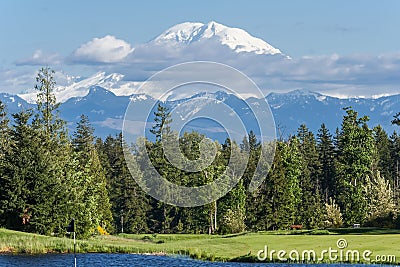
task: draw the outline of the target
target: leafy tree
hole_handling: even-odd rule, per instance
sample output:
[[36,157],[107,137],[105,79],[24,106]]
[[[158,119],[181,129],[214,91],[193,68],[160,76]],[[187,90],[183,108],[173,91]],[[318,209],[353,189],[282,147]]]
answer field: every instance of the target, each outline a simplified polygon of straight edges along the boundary
[[388,216],[396,211],[396,206],[394,200],[394,196],[392,188],[389,181],[382,176],[378,170],[370,179],[369,175],[363,189],[368,200],[368,220],[374,220],[377,218],[383,218]]
[[221,222],[221,226],[220,231],[222,234],[226,234],[239,233],[244,231],[245,229],[244,217],[244,213],[237,209],[235,211],[231,209],[228,209],[223,215]]
[[337,178],[336,189],[338,193],[338,200],[343,212],[344,221],[346,225],[351,225],[355,223],[362,223],[365,221],[367,212],[367,202],[363,194],[363,185],[367,176],[371,174],[371,170],[373,162],[374,149],[374,142],[372,132],[367,125],[368,117],[358,118],[358,114],[352,108],[346,108],[347,115],[344,116],[338,140],[338,145]]
[[329,198],[329,202],[325,203],[326,213],[325,227],[332,227],[337,228],[342,227],[343,223],[342,212],[341,214],[340,208],[335,202],[335,200],[331,198]]
[[273,216],[273,221],[271,224],[271,229],[288,229],[292,224],[296,223],[296,212],[301,196],[301,190],[299,186],[299,177],[301,174],[301,160],[298,149],[298,139],[294,137],[287,143],[277,142],[275,157],[273,165],[267,179],[268,181],[268,185],[271,189],[268,198],[271,202],[271,208]]
[[[246,191],[243,183],[243,179],[239,179],[239,181],[234,188],[228,192],[225,196],[218,200],[218,206],[220,222],[219,232],[226,234],[240,232],[245,230],[246,202]],[[221,166],[228,166],[226,170],[226,175],[227,175],[235,180],[237,180],[240,173],[239,169],[243,169],[245,160],[245,155],[241,152],[239,147],[235,142],[231,142],[228,138],[221,150],[221,159],[230,160],[229,165],[227,161],[221,160],[219,164]]]

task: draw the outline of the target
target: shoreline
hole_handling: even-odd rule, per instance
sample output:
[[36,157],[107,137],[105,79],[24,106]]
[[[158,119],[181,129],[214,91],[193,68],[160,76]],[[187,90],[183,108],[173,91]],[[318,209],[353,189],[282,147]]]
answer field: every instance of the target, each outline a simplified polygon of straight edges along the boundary
[[[198,260],[214,262],[229,262],[268,263],[290,263],[287,261],[279,261],[274,253],[274,258],[263,261],[258,260],[257,253],[268,244],[268,251],[277,251],[284,250],[289,252],[294,249],[301,251],[315,249],[318,256],[322,250],[330,248],[337,249],[337,240],[345,238],[349,244],[346,250],[355,250],[364,251],[368,249],[373,251],[375,255],[394,255],[395,262],[379,262],[381,264],[400,264],[400,252],[395,244],[400,244],[400,231],[377,229],[362,234],[353,232],[349,234],[330,233],[322,235],[310,235],[305,231],[247,233],[228,237],[216,235],[182,234],[123,234],[111,236],[97,236],[83,240],[77,240],[76,249],[77,254],[132,254],[154,256],[183,256]],[[0,255],[34,255],[57,254],[73,254],[73,240],[65,237],[53,237],[2,229],[0,229]],[[326,257],[321,260],[315,259],[314,263],[342,263],[338,261],[332,262]],[[305,263],[299,256],[296,261],[290,262],[291,263]],[[362,260],[355,263],[365,264],[378,262],[366,262]]]

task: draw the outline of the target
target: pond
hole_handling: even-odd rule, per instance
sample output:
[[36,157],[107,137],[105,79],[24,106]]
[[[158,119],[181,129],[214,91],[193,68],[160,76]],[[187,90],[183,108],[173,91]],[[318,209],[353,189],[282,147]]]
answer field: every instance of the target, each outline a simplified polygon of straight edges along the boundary
[[[211,267],[268,267],[279,266],[277,267],[294,266],[298,267],[305,266],[311,266],[313,265],[293,264],[270,264],[262,263],[258,264],[244,263],[231,263],[209,262],[194,260],[186,257],[176,256],[157,256],[149,255],[127,254],[87,254],[77,254],[77,266],[99,267],[104,266],[113,266],[120,267],[125,266],[160,267],[179,266],[196,267],[200,266]],[[39,267],[44,266],[48,267],[57,266],[74,266],[74,258],[72,254],[44,254],[42,255],[0,255],[0,266],[5,267]],[[313,266],[322,267],[326,266],[333,267],[344,266],[340,264],[332,264],[328,265],[324,264],[316,264]],[[358,265],[345,265],[348,266],[367,266],[365,265]]]

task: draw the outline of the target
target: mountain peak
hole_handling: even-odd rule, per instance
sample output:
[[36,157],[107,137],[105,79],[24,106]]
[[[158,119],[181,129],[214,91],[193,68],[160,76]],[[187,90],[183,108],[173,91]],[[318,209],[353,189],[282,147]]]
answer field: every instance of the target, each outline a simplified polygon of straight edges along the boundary
[[107,94],[111,93],[110,91],[100,86],[93,86],[89,88],[89,93],[87,94],[95,94],[99,95],[103,94]]
[[224,25],[218,23],[214,21],[210,21],[210,22],[203,26],[204,29],[205,27],[205,33],[206,31],[209,37],[210,37],[215,35],[227,29],[228,29],[228,27]]
[[154,39],[152,42],[159,45],[167,44],[176,45],[189,45],[193,43],[209,40],[214,40],[228,47],[237,53],[245,52],[249,52],[257,54],[268,54],[272,55],[277,54],[281,54],[280,50],[275,48],[263,40],[252,36],[244,30],[237,28],[232,28],[216,22],[215,21],[211,21],[206,24],[197,22],[186,22],[173,26]]

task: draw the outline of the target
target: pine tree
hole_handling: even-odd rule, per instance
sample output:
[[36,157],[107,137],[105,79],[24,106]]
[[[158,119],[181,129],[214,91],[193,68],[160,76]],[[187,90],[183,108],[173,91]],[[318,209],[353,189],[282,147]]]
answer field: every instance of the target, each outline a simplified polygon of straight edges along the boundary
[[65,127],[66,123],[59,116],[58,108],[59,104],[56,100],[54,93],[55,86],[54,71],[47,67],[39,70],[36,78],[37,102],[36,112],[32,123],[32,127],[35,132],[35,136],[40,142],[40,147],[37,147],[37,164],[40,166],[38,174],[27,178],[36,186],[32,191],[33,196],[37,196],[32,202],[36,202],[32,209],[32,218],[29,224],[35,232],[47,233],[64,231],[62,224],[68,220],[64,217],[67,212],[61,208],[63,200],[60,198],[68,193],[70,189],[63,184],[63,180],[67,172],[66,167],[71,159],[71,150],[67,132]]
[[301,157],[301,167],[302,165],[301,175],[298,177],[302,194],[298,212],[298,220],[305,228],[317,228],[320,224],[322,220],[322,210],[323,208],[320,193],[320,183],[319,179],[321,172],[321,167],[317,150],[316,141],[313,135],[303,123],[298,130],[297,136],[299,140],[299,150]]
[[390,169],[391,175],[393,182],[394,197],[398,207],[400,208],[400,137],[395,131],[390,137],[390,143],[389,147],[391,160],[390,165]]
[[250,184],[253,179],[254,175],[257,175],[256,171],[259,163],[262,148],[261,145],[253,131],[251,130],[248,135],[244,137],[242,142],[240,145],[242,152],[248,159],[247,165],[245,171],[243,175],[243,185],[246,191],[246,213],[245,220],[246,224],[249,229],[257,228],[257,215],[260,211],[261,203],[254,203],[261,200],[256,192],[250,192],[249,188]]
[[168,107],[165,106],[159,102],[157,106],[157,110],[158,111],[154,112],[155,117],[154,119],[155,123],[150,131],[151,133],[155,135],[156,139],[156,141],[161,141],[162,135],[165,133],[169,134],[171,130],[169,125],[171,122],[171,115]]
[[94,129],[91,125],[89,119],[86,115],[82,114],[80,117],[80,121],[77,123],[76,130],[73,135],[73,143],[74,147],[77,152],[82,152],[87,153],[91,151],[94,147]]
[[11,140],[17,144],[10,150],[4,151],[2,169],[2,186],[1,190],[2,192],[0,205],[2,208],[3,225],[12,229],[23,229],[23,222],[21,216],[25,215],[25,222],[29,222],[30,217],[29,208],[26,204],[30,197],[31,192],[27,186],[27,175],[32,171],[33,164],[27,166],[27,167],[32,166],[29,169],[25,167],[28,162],[34,163],[32,157],[36,154],[32,152],[31,141],[33,146],[37,140],[31,128],[28,124],[28,122],[32,115],[31,111],[26,112],[22,112],[13,115],[15,122],[13,126],[13,130],[10,133]]
[[112,232],[112,221],[111,206],[108,195],[106,177],[96,150],[94,144],[95,137],[93,135],[94,129],[93,129],[87,116],[82,115],[80,120],[77,124],[76,130],[73,135],[74,137],[72,142],[79,164],[79,170],[82,176],[82,190],[86,189],[85,195],[82,201],[86,204],[85,208],[87,215],[85,228],[93,231],[95,229],[100,226],[106,230]]
[[276,227],[274,223],[274,213],[272,209],[272,200],[274,192],[272,186],[274,181],[271,180],[272,176],[272,171],[271,166],[275,149],[275,142],[268,142],[261,145],[262,152],[259,161],[256,173],[254,177],[255,180],[262,181],[258,188],[251,193],[247,191],[246,208],[246,215],[245,220],[247,229],[255,231],[263,231],[272,229],[272,227]]
[[[176,183],[174,177],[177,177],[176,168],[173,168],[166,158],[161,142],[165,138],[171,135],[170,123],[172,122],[169,108],[160,102],[157,105],[157,109],[154,113],[154,124],[150,132],[155,135],[156,143],[150,145],[145,149],[148,149],[152,164],[160,175],[171,182]],[[158,231],[166,233],[169,231],[173,219],[171,214],[173,211],[173,207],[162,202],[153,201],[152,205],[154,210],[156,210],[158,215],[153,218],[153,222],[158,226]],[[159,187],[162,185],[149,185],[149,188],[156,189],[161,193],[167,197],[171,194],[169,188]],[[144,175],[155,175],[142,170]]]
[[9,121],[7,117],[6,106],[0,101],[0,161],[4,156],[5,151],[9,149],[10,148],[9,137]]
[[38,124],[43,125],[45,131],[48,136],[55,131],[59,130],[59,126],[57,122],[61,121],[56,117],[55,113],[59,107],[59,103],[57,103],[56,98],[54,94],[54,90],[56,83],[54,76],[55,71],[48,67],[40,69],[37,75],[35,88],[38,92],[37,94],[37,98]]
[[320,176],[321,184],[321,191],[326,203],[329,198],[335,196],[335,148],[333,143],[332,136],[329,131],[323,123],[318,131],[318,141],[317,146],[319,157],[319,161],[321,164],[321,172]]
[[249,131],[248,139],[245,137],[242,144],[240,145],[241,149],[249,154],[249,157],[247,167],[243,176],[243,186],[244,184],[246,190],[248,190],[251,181],[255,172],[260,155],[260,153],[261,145],[253,131]]
[[[102,145],[97,141],[97,149],[104,161],[102,164],[106,171],[107,182],[110,201],[112,205],[112,215],[114,220],[115,228],[118,232],[135,233],[149,232],[150,210],[149,200],[143,190],[136,184],[136,179],[141,179],[143,175],[138,165],[131,165],[129,171],[123,149],[130,150],[123,141],[122,134],[120,134],[115,137],[108,136]],[[131,162],[137,161],[137,151],[132,154]]]
[[384,177],[389,180],[393,185],[394,181],[392,175],[391,169],[392,163],[392,159],[390,153],[390,141],[388,135],[380,125],[373,128],[373,133],[375,144],[376,152],[374,160],[375,166],[372,167],[377,171]]
[[393,124],[399,125],[400,127],[400,112],[398,112],[394,117],[393,115],[394,119],[390,122]]
[[5,186],[6,182],[4,178],[3,170],[6,163],[4,159],[5,156],[9,151],[11,147],[10,140],[10,136],[9,121],[7,117],[6,108],[4,104],[0,100],[0,227],[4,225],[4,207],[1,203],[4,203],[6,197],[5,192]]
[[[58,117],[57,105],[53,92],[55,82],[50,69],[46,68],[39,71],[35,88],[38,90],[38,104],[35,114],[30,110],[13,114],[14,122],[9,132],[11,147],[4,155],[5,164],[3,169],[4,179],[4,196],[1,200],[1,204],[4,208],[4,225],[15,229],[45,234],[65,235],[65,225],[81,210],[81,192],[79,186],[80,176],[77,163],[73,156],[73,152],[65,128],[65,122]],[[78,228],[78,236],[85,235],[81,228]]]

